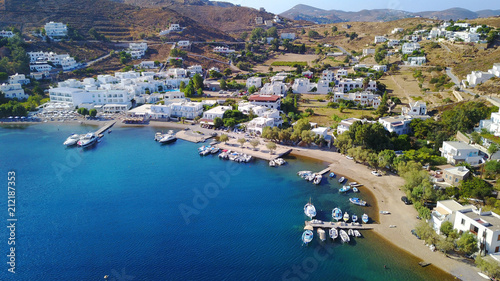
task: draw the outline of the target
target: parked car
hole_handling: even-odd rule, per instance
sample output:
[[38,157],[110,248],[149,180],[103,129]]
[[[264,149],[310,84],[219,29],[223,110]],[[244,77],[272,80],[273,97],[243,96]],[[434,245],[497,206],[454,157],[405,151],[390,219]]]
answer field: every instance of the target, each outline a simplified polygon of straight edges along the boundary
[[402,196],[401,199],[406,205],[410,205],[411,203],[411,202],[406,196]]
[[371,174],[377,176],[381,176],[381,174],[376,171],[372,171]]
[[347,155],[346,158],[350,160],[353,160],[353,157]]

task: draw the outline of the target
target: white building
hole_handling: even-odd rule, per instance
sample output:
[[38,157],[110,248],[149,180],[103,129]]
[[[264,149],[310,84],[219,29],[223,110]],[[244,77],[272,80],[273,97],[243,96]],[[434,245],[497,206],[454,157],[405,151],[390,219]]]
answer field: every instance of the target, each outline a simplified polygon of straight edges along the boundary
[[295,40],[296,38],[296,37],[295,33],[281,33],[280,38],[283,40],[287,39],[291,40]]
[[386,72],[387,70],[387,65],[373,65],[372,68],[373,70],[378,71]]
[[387,38],[383,36],[375,36],[374,41],[375,44],[379,43],[383,43],[387,41]]
[[311,129],[311,132],[321,137],[326,138],[328,134],[328,128],[326,127],[319,127]]
[[0,85],[0,92],[4,93],[5,97],[10,99],[17,98],[18,100],[22,100],[26,99],[30,96],[26,94],[25,94],[24,90],[21,85],[22,84],[15,83],[17,84],[4,84]]
[[394,28],[391,33],[392,34],[402,33],[404,30],[403,28]]
[[478,241],[478,248],[486,250],[484,252],[490,254],[500,252],[500,215],[490,211],[485,212],[480,209],[474,207],[456,211],[455,220],[453,226],[460,233],[467,231],[475,235]]
[[25,85],[30,83],[30,79],[27,79],[24,74],[19,74],[17,73],[14,75],[9,76],[9,84],[18,84]]
[[137,59],[141,58],[145,55],[148,48],[148,46],[146,42],[142,42],[138,43],[129,43],[129,48],[126,52],[130,54],[133,59]]
[[422,57],[408,57],[407,61],[405,61],[405,65],[416,66],[420,66],[425,64],[426,62],[426,57],[424,56],[420,56]]
[[500,136],[500,109],[499,112],[493,112],[491,115],[490,119],[482,120],[480,122],[479,127],[474,130],[478,131],[482,131],[480,130],[485,129],[489,132],[498,137]]
[[441,225],[445,222],[450,222],[453,226],[455,219],[457,212],[466,210],[470,210],[474,207],[472,205],[468,205],[464,206],[460,204],[454,200],[444,200],[442,201],[438,201],[436,207],[432,210],[431,217],[429,222],[437,234],[442,234],[440,231]]
[[345,69],[339,69],[338,71],[337,69],[336,78],[338,80],[342,78],[342,77],[346,77],[348,75],[348,71]]
[[138,66],[141,68],[150,69],[156,68],[154,61],[142,61]]
[[395,47],[400,45],[400,41],[395,39],[390,39],[388,42],[388,47]]
[[184,117],[188,119],[193,119],[198,116],[201,116],[203,112],[203,104],[200,102],[181,102],[179,103],[171,103],[172,109],[172,116],[180,118]]
[[263,18],[261,17],[256,17],[255,20],[256,25],[262,25],[264,22]]
[[381,101],[380,96],[371,92],[364,91],[362,92],[345,93],[339,92],[335,92],[333,97],[333,101],[337,103],[341,101],[342,100],[348,100],[353,101],[357,104],[360,104],[364,106],[371,106],[376,109],[380,106]]
[[193,66],[189,66],[187,70],[191,73],[191,77],[192,76],[195,74],[201,74],[203,73],[203,69],[201,65],[191,65]]
[[405,54],[411,54],[415,51],[420,50],[421,47],[419,43],[404,43],[402,47],[402,53]]
[[258,117],[252,120],[248,123],[246,128],[247,132],[251,133],[262,134],[263,129],[266,127],[274,127],[274,118]]
[[322,72],[321,79],[330,82],[334,82],[336,76],[334,71],[330,70],[325,70]]
[[379,118],[378,122],[382,124],[385,129],[390,132],[394,132],[399,135],[405,134],[409,134],[411,131],[410,122],[411,124],[412,119],[405,116],[401,116],[389,117],[385,117]]
[[479,154],[479,149],[469,145],[464,142],[458,141],[445,141],[440,149],[441,152],[441,156],[446,158],[448,163],[453,164],[451,165],[456,165],[462,162],[465,162],[471,165],[478,165],[482,158]]
[[485,82],[490,79],[494,77],[495,77],[495,75],[489,72],[478,71],[474,71],[470,74],[468,74],[466,79],[469,87],[474,87]]
[[255,88],[260,88],[262,85],[262,78],[258,77],[251,77],[246,80],[246,88],[248,89],[253,86],[257,87]]
[[12,31],[8,31],[2,30],[0,32],[0,37],[10,38],[14,36],[14,33]]
[[[354,79],[344,79],[340,80],[338,86],[337,85],[338,92],[345,93],[347,93],[352,90],[357,89],[363,89],[363,78],[358,78]],[[375,91],[376,89],[376,81],[370,81],[367,86],[366,90],[371,91]]]
[[280,109],[281,101],[281,97],[277,95],[250,95],[248,99],[249,102],[255,105],[266,106],[264,107],[275,109]]
[[363,56],[374,55],[375,53],[375,49],[367,48],[368,49],[363,49]]
[[461,166],[458,166],[449,168],[443,170],[443,176],[445,183],[449,184],[451,186],[457,186],[464,180],[469,176],[470,172],[466,167]]
[[363,124],[366,123],[376,123],[376,121],[370,121],[366,119],[350,118],[349,118],[341,121],[337,127],[337,134],[339,135],[349,130],[351,125],[358,121],[362,122]]
[[204,112],[202,118],[200,119],[200,123],[206,123],[211,125],[215,125],[214,124],[213,122],[215,118],[223,118],[224,113],[229,110],[233,110],[231,106],[218,106]]
[[53,21],[50,22],[45,24],[44,28],[45,30],[46,35],[50,37],[62,37],[67,36],[68,31],[67,29],[67,25],[57,22],[51,22]]
[[41,72],[47,72],[51,70],[52,68],[52,66],[46,63],[36,63],[34,64],[30,64],[30,71]]
[[191,42],[188,40],[182,40],[177,42],[177,47],[178,47],[183,50],[189,50],[191,47]]
[[112,105],[120,104],[125,106],[128,110],[131,106],[129,94],[124,90],[93,90],[89,91],[81,89],[75,88],[49,88],[50,102],[62,102],[66,103],[70,105],[74,108],[81,105],[81,104],[90,103],[94,105],[99,105],[114,104]]
[[236,51],[233,49],[229,49],[228,47],[216,46],[215,48],[214,46],[213,52],[220,53],[233,53]]
[[409,104],[409,107],[406,107],[406,106],[402,108],[402,114],[405,115],[410,115],[414,116],[425,115],[427,114],[426,104],[425,102],[417,101]]

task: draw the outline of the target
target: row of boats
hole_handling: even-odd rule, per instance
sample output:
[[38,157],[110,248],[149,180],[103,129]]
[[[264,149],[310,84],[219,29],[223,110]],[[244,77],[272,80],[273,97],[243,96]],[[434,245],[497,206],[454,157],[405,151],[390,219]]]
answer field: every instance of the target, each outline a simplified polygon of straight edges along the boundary
[[168,143],[175,142],[177,139],[173,130],[169,130],[168,133],[165,134],[161,132],[157,132],[155,135],[154,140],[162,144],[166,144]]
[[[329,231],[329,235],[332,240],[336,240],[335,239],[340,236],[342,243],[349,243],[350,241],[350,236],[355,237],[360,237],[362,236],[359,230],[353,229],[348,229],[348,231],[347,231],[343,229],[338,230],[335,228],[330,228]],[[307,244],[312,241],[312,240],[314,236],[312,229],[307,229],[303,232],[302,236],[302,240],[304,244]],[[326,239],[326,234],[324,229],[322,228],[318,228],[317,231],[320,240],[325,241]]]
[[281,166],[287,163],[286,162],[283,158],[275,158],[277,159],[270,160],[269,165],[271,167]]
[[234,151],[228,150],[223,150],[218,156],[219,158],[224,159],[228,159],[232,161],[239,162],[243,162],[247,163],[254,159],[253,158],[251,155],[248,155],[243,153],[239,153]]
[[299,171],[297,174],[301,177],[307,181],[313,182],[314,184],[318,185],[321,183],[322,179],[322,175],[318,173],[314,173],[310,171]]
[[72,146],[77,145],[80,147],[88,147],[96,143],[97,143],[100,138],[93,133],[89,132],[91,133],[83,134],[73,134],[68,137],[64,142],[63,145],[67,146],[68,147]]
[[215,154],[219,152],[221,150],[218,147],[209,145],[210,146],[200,146],[202,147],[198,148],[198,152],[200,156],[205,156],[209,154]]
[[[346,212],[343,214],[341,209],[337,207],[332,210],[332,218],[338,222],[344,220],[342,221],[348,222],[351,218],[352,222],[356,222],[359,220],[358,219],[357,215],[353,214],[352,217]],[[313,205],[310,200],[304,207],[304,211],[305,215],[312,219],[317,215],[316,210],[314,205]],[[361,221],[366,224],[369,220],[369,216],[365,213],[361,216]],[[356,199],[358,198],[353,198]]]

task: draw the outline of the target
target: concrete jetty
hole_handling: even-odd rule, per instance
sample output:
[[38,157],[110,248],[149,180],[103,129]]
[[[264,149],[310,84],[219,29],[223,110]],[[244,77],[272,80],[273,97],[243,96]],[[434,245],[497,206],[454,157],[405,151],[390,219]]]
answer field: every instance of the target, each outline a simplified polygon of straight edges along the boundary
[[101,134],[103,133],[112,127],[116,122],[117,121],[113,121],[109,122],[95,132],[95,134],[96,136]]
[[311,221],[305,221],[305,225],[307,226],[311,226],[314,228],[328,228],[347,229],[366,230],[374,228],[370,226],[365,224],[355,223],[335,222],[326,222],[319,220],[313,220]]
[[328,167],[323,170],[315,174],[323,175],[322,176],[328,173],[329,171],[330,173],[330,167]]
[[185,140],[188,141],[195,143],[205,142],[208,139],[212,138],[213,136],[208,134],[202,133],[198,133],[190,130],[186,131],[185,130],[181,130],[176,133],[176,137],[179,139]]
[[226,143],[218,143],[217,146],[221,149],[229,150],[241,153],[244,153],[253,157],[268,161],[281,157],[290,153],[292,149],[282,146],[278,146],[272,155],[265,145],[259,145],[254,151],[254,149],[244,145],[242,146],[234,140],[231,140]]

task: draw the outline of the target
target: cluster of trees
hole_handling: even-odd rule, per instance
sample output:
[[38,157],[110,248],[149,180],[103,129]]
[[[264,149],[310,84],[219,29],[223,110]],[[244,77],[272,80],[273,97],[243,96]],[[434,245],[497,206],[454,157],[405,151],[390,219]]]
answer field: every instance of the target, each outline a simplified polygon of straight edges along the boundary
[[381,63],[385,60],[388,53],[387,48],[387,44],[382,44],[375,49],[375,53],[374,58],[376,62],[380,64]]
[[85,108],[82,107],[77,109],[77,113],[83,116],[87,116],[94,117],[97,115],[97,111],[96,109],[92,109],[88,110],[89,109]]
[[204,81],[200,74],[196,73],[189,81],[187,86],[184,81],[181,81],[179,89],[184,93],[186,97],[192,97],[196,95],[200,95],[199,96],[203,95],[203,81]]
[[220,79],[222,80],[219,80],[221,89],[224,90],[240,90],[245,88],[246,86],[246,85],[242,83],[238,83],[234,80],[228,81],[224,79]]
[[284,48],[285,52],[296,53],[303,54],[307,51],[306,47],[304,43],[300,45],[296,45],[291,43],[289,39],[284,39],[282,45]]
[[451,222],[444,222],[441,226],[440,230],[444,235],[444,237],[437,235],[429,224],[424,222],[422,222],[417,225],[416,229],[416,234],[428,244],[432,244],[436,246],[436,248],[446,254],[447,253],[456,250],[466,255],[470,255],[478,251],[477,240],[474,234],[469,232],[465,232],[459,235],[457,231],[453,229]]
[[14,100],[10,100],[9,102],[1,104],[0,107],[0,118],[7,118],[11,116],[27,116],[28,111],[26,109],[20,102]]
[[296,125],[292,128],[265,127],[263,130],[262,135],[263,138],[276,142],[286,143],[288,144],[302,142],[300,143],[308,145],[312,143],[319,145],[325,142],[323,136],[319,136],[315,134],[311,131],[311,127],[309,122],[307,118],[304,118],[297,121]]
[[124,52],[126,51],[123,51],[119,52],[119,59],[121,64],[126,64],[131,61],[132,58],[130,53]]
[[335,141],[335,145],[341,153],[346,154],[350,148],[359,146],[363,149],[369,149],[378,152],[386,149],[401,150],[399,142],[394,141],[400,137],[395,134],[391,134],[379,123],[362,123],[360,120],[352,124],[349,130],[338,136]]
[[29,57],[25,51],[26,45],[24,41],[17,32],[12,38],[4,38],[0,39],[0,49],[6,48],[9,55],[3,56],[0,57],[0,72],[4,72],[10,75],[17,73],[29,73]]
[[88,33],[91,38],[92,39],[100,41],[109,41],[109,39],[105,36],[104,35],[99,33],[93,26],[91,29],[89,29]]

